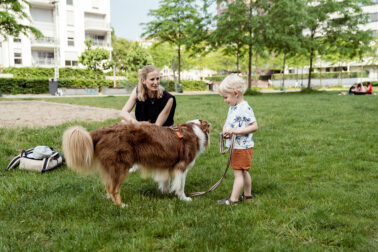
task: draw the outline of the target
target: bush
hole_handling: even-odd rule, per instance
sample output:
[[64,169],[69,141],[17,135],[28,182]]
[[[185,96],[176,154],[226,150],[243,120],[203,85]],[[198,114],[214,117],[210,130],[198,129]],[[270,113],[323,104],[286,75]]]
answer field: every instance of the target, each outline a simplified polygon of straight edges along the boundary
[[[8,73],[13,74],[14,78],[26,78],[35,79],[46,78],[50,78],[54,77],[54,68],[30,67],[24,67],[20,68],[12,67],[2,69],[2,73]],[[80,69],[72,68],[66,67],[68,68],[59,68],[59,79],[70,79],[72,78],[77,79],[95,79],[96,73],[92,71],[85,69]],[[97,79],[103,79],[104,77],[103,72],[97,72]]]
[[[2,93],[7,94],[40,94],[49,92],[49,80],[45,78],[36,78],[32,79],[26,78],[0,78],[0,89]],[[113,82],[110,80],[105,80],[83,79],[59,79],[58,84],[59,88],[97,88],[112,86]]]
[[247,89],[247,90],[244,94],[245,96],[249,96],[262,95],[262,93],[256,89]]
[[[333,79],[340,78],[340,74],[342,79],[343,78],[351,78],[364,77],[368,77],[368,71],[362,71],[360,72],[336,72],[316,73],[312,73],[311,78],[314,79],[321,79],[319,78],[326,79]],[[286,80],[295,79],[301,79],[302,75],[302,74],[285,74],[284,77]],[[282,74],[273,74],[272,76],[272,80],[282,80]],[[303,74],[303,78],[307,78],[308,77],[308,73],[304,74]]]
[[[378,81],[370,81],[370,84],[373,86],[378,86]],[[368,81],[364,81],[366,82],[362,82],[362,84],[366,86]]]

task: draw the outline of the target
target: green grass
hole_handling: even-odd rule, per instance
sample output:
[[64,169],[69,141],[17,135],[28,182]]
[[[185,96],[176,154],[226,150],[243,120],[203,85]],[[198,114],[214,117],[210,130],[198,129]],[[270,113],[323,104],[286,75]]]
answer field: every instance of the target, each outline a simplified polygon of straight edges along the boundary
[[[252,164],[253,192],[256,197],[253,203],[234,206],[218,206],[215,201],[230,194],[233,180],[231,170],[216,191],[195,199],[190,203],[180,201],[173,195],[165,196],[158,191],[157,186],[151,179],[144,180],[132,173],[123,185],[121,194],[128,207],[122,209],[115,206],[105,198],[105,193],[97,174],[86,177],[77,175],[65,167],[45,174],[39,174],[17,170],[8,172],[0,171],[0,251],[143,251],[147,250],[232,251],[312,251],[335,250],[358,251],[377,251],[377,198],[378,100],[377,96],[338,96],[336,92],[268,94],[246,97],[255,112],[260,127],[254,138],[256,144]],[[198,118],[212,122],[211,146],[197,161],[187,177],[186,192],[205,190],[220,178],[225,166],[227,157],[218,154],[218,136],[226,116],[228,107],[219,96],[214,95],[202,96],[177,96],[176,123]],[[21,149],[43,144],[51,146],[61,152],[61,135],[69,125],[79,124],[91,130],[113,124],[116,120],[94,123],[78,122],[40,129],[0,129],[0,164],[3,169]],[[105,97],[101,98],[61,98],[47,100],[121,109],[127,97]]]

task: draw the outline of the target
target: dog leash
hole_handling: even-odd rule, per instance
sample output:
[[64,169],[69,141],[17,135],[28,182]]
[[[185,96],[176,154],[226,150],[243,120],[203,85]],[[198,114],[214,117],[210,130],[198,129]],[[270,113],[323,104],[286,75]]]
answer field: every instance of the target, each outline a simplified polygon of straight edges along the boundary
[[206,191],[202,192],[194,192],[189,194],[190,196],[195,197],[200,196],[213,191],[217,188],[224,178],[227,172],[230,165],[231,160],[233,152],[233,148],[235,140],[236,135],[232,135],[230,147],[229,148],[225,150],[223,149],[224,147],[223,132],[221,132],[220,135],[219,140],[220,152],[222,155],[228,153],[226,152],[230,152],[226,168],[223,175],[220,180],[219,180],[212,186]]

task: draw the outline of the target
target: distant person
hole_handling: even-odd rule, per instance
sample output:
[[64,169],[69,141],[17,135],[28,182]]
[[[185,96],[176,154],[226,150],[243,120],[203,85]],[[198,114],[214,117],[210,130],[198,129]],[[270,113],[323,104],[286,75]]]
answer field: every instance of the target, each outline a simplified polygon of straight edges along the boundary
[[367,89],[366,93],[368,94],[372,94],[373,88],[371,83],[369,82],[367,82]]
[[223,137],[227,139],[226,144],[229,148],[231,135],[236,135],[233,152],[231,160],[231,166],[234,171],[234,181],[231,196],[225,198],[217,201],[218,204],[231,205],[239,203],[239,197],[242,190],[244,189],[244,193],[242,195],[242,200],[252,201],[253,197],[251,193],[252,185],[252,180],[249,171],[251,164],[253,152],[254,142],[252,138],[254,132],[258,130],[257,122],[252,109],[249,105],[247,101],[244,100],[243,95],[246,90],[245,81],[235,74],[231,74],[222,81],[219,87],[219,92],[226,103],[230,105],[228,112],[227,118],[223,128]]
[[366,88],[360,83],[358,83],[357,87],[357,91],[353,94],[358,95],[365,95],[366,93]]
[[351,95],[353,95],[357,90],[357,84],[353,84],[349,89],[349,90],[348,94]]

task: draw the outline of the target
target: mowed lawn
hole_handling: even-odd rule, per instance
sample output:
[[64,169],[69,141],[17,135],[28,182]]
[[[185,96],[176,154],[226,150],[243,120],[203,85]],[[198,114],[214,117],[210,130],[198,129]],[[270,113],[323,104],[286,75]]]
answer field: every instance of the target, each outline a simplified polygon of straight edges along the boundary
[[[252,203],[245,203],[235,206],[218,206],[215,201],[230,195],[234,176],[231,170],[221,185],[214,192],[194,199],[190,203],[180,201],[173,195],[162,195],[153,180],[140,178],[139,173],[133,174],[124,182],[121,194],[128,207],[121,209],[106,199],[104,189],[97,174],[85,177],[76,174],[65,167],[43,174],[14,170],[7,172],[2,171],[11,159],[23,148],[29,148],[38,145],[49,145],[61,152],[61,135],[68,126],[79,124],[91,130],[113,124],[116,120],[95,123],[81,122],[71,122],[60,126],[35,129],[0,129],[0,235],[0,251],[143,251],[147,250],[230,251],[320,251],[324,250],[377,251],[378,163],[378,96],[338,96],[336,92],[307,94],[268,94],[246,97],[258,120],[259,130],[254,136],[255,146],[251,172],[255,199]],[[219,154],[218,137],[227,114],[228,106],[219,95],[177,96],[176,123],[198,118],[207,120],[212,124],[211,144],[208,150],[200,156],[187,177],[186,192],[206,190],[220,178],[225,168],[227,157]],[[52,101],[122,109],[127,97],[103,97],[99,98],[53,98],[47,100]]]

